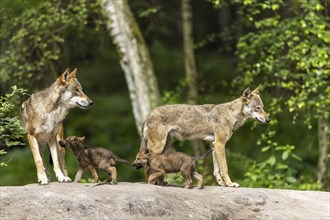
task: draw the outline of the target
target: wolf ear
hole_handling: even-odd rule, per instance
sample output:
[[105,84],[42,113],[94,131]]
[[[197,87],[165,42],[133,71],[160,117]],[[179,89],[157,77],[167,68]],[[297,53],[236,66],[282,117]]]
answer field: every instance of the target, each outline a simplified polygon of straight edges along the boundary
[[77,70],[77,68],[76,68],[70,73],[69,78],[75,78],[76,76],[75,77]]
[[246,88],[248,89],[245,89],[243,93],[243,97],[246,99],[250,99],[252,95],[251,96],[251,92],[250,88]]
[[258,95],[259,95],[260,84],[256,89],[251,92],[255,94]]
[[60,79],[63,84],[67,82],[69,78],[70,74],[69,68],[67,68],[62,74],[60,77]]
[[85,140],[85,136],[83,136],[79,138],[79,141],[82,142]]
[[143,148],[142,150],[144,154],[148,154],[150,152],[148,148]]

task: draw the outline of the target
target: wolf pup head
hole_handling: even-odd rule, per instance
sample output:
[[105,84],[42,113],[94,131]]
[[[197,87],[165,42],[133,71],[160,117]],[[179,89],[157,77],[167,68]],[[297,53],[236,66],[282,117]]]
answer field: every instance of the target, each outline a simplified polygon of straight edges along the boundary
[[63,147],[73,150],[77,148],[78,146],[79,148],[79,144],[84,142],[85,138],[86,137],[78,137],[74,136],[70,136],[64,139],[65,140],[60,140],[59,143],[61,147]]
[[242,95],[244,102],[243,113],[246,115],[255,119],[261,123],[269,123],[270,121],[270,119],[268,115],[264,110],[264,106],[259,94],[259,88],[260,86],[259,85],[256,89],[251,92],[250,88],[247,88],[243,93],[243,97]]
[[137,168],[135,169],[139,169],[143,167],[143,166],[148,164],[151,154],[151,152],[146,148],[142,148],[138,153],[136,156],[136,158],[131,165],[135,167]]
[[76,77],[77,68],[76,68],[70,73],[69,69],[67,68],[61,75],[57,80],[57,83],[62,91],[60,99],[61,103],[66,105],[70,108],[76,107],[77,106],[81,108],[86,109],[90,107],[93,103],[93,101],[83,92],[81,84],[78,81]]

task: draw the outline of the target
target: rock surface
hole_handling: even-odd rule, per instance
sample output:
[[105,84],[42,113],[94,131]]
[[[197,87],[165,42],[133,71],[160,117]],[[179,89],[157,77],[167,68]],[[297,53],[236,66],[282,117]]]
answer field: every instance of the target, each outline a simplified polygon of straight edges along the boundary
[[0,187],[0,219],[121,219],[246,219],[330,219],[330,193],[326,192],[305,191],[246,188],[231,188],[212,186],[207,186],[201,190],[193,189],[189,190],[178,187],[166,187],[154,186],[141,183],[127,183],[121,182],[116,185],[102,185],[93,187],[89,184],[75,183],[60,183],[54,182],[44,187],[36,184],[14,187],[15,186]]

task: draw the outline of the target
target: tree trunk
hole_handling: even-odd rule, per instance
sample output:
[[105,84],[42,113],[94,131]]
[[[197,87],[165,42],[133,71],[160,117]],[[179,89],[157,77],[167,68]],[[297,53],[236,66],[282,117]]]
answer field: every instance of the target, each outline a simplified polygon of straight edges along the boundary
[[329,142],[328,133],[329,126],[326,120],[322,117],[321,116],[318,120],[318,134],[319,150],[318,167],[317,176],[317,180],[322,184],[324,189],[328,188],[327,174],[328,170],[328,146]]
[[[197,77],[197,69],[195,59],[194,47],[193,30],[193,16],[191,4],[190,0],[181,0],[182,23],[184,55],[185,73],[186,77],[186,81],[188,85],[187,98],[187,102],[191,104],[197,104],[198,100]],[[202,140],[192,140],[192,145],[196,156],[197,155],[201,155],[205,148],[204,144]]]
[[196,66],[194,50],[193,31],[193,22],[192,24],[193,16],[192,11],[191,4],[190,0],[181,0],[182,22],[183,34],[184,56],[185,69],[186,81],[188,85],[187,101],[191,104],[195,104],[197,101],[198,96],[197,85],[197,70]]
[[130,10],[127,0],[103,0],[104,6],[104,15],[108,19],[106,24],[113,41],[117,48],[120,58],[120,64],[124,72],[130,95],[134,115],[138,132],[141,132],[142,125],[147,115],[157,104],[160,96],[156,77],[153,70],[153,67],[147,47],[143,37],[132,13]]

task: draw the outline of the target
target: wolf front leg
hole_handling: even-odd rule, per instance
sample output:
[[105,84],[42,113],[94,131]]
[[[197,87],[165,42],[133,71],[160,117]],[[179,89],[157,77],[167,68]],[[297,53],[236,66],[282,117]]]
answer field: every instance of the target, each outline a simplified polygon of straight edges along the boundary
[[88,168],[88,169],[90,172],[93,178],[95,184],[96,183],[97,183],[99,179],[98,175],[95,168],[93,166],[89,165]]
[[63,175],[59,162],[57,150],[58,146],[56,138],[55,138],[48,143],[49,145],[50,151],[52,158],[54,167],[54,171],[59,182],[71,182],[72,180],[68,177]]
[[34,159],[37,171],[38,181],[41,185],[45,185],[48,184],[48,179],[46,174],[44,165],[43,164],[43,160],[40,153],[39,148],[38,142],[36,138],[33,135],[29,134],[27,135],[29,143]]
[[239,184],[237,183],[233,183],[230,178],[228,174],[228,169],[225,152],[225,143],[224,138],[219,138],[218,136],[218,140],[216,137],[216,139],[213,143],[213,144],[215,148],[215,153],[218,164],[220,167],[220,174],[225,186],[235,187],[239,187]]
[[78,170],[75,177],[74,182],[77,183],[79,182],[85,170],[85,168],[81,166],[80,167],[79,165]]

